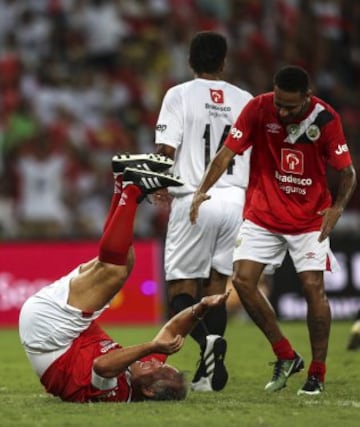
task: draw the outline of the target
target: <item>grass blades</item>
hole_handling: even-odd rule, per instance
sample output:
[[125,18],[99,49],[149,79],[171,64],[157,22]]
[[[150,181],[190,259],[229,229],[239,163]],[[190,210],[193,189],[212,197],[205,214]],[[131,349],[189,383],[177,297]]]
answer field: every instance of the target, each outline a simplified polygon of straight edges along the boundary
[[[7,427],[64,427],[80,426],[129,427],[227,427],[301,427],[358,426],[360,417],[360,351],[350,352],[345,350],[351,322],[333,322],[329,351],[326,390],[320,397],[296,396],[297,391],[303,384],[306,377],[306,370],[291,377],[286,388],[276,394],[266,394],[262,389],[272,375],[272,367],[267,363],[275,360],[270,347],[258,329],[250,322],[233,318],[229,323],[226,335],[228,346],[226,363],[230,376],[228,384],[223,391],[215,393],[190,393],[186,401],[182,402],[118,404],[107,403],[89,404],[77,404],[65,403],[44,393],[40,384],[32,371],[18,340],[17,330],[0,330],[1,349],[0,354],[0,427]],[[283,331],[293,344],[295,348],[305,359],[307,369],[310,358],[307,330],[304,322],[282,324]],[[124,345],[130,345],[151,339],[157,328],[149,327],[128,327],[124,328],[106,328],[114,338]],[[170,363],[188,372],[191,380],[199,353],[198,348],[189,337],[182,351],[168,359]]]

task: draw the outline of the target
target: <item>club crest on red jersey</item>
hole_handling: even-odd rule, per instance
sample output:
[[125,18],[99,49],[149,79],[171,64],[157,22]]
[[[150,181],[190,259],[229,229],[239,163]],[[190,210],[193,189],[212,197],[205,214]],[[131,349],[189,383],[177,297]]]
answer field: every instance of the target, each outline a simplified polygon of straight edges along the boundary
[[301,175],[304,171],[304,159],[303,154],[301,151],[290,149],[281,149],[281,167],[284,172],[286,172]]
[[309,126],[305,133],[306,133],[306,135],[311,141],[315,141],[319,138],[321,134],[320,130],[318,126],[314,124],[313,124]]
[[210,89],[210,94],[211,98],[214,103],[220,104],[224,103],[224,95],[222,90],[218,89]]

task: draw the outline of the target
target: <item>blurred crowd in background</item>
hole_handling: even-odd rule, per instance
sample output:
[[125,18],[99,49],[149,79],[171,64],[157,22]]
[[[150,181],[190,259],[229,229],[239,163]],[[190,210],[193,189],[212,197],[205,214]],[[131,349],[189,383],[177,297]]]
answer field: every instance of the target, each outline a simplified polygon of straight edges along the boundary
[[[111,156],[117,152],[154,152],[154,128],[163,95],[170,86],[192,78],[187,59],[189,42],[195,32],[202,30],[219,31],[228,37],[229,51],[225,79],[250,91],[253,95],[272,90],[272,74],[281,66],[289,63],[304,66],[311,75],[314,93],[328,102],[341,114],[345,132],[357,171],[360,176],[360,1],[352,0],[0,0],[0,238],[5,239],[60,239],[96,238],[100,235],[113,188],[110,164]],[[168,210],[144,202],[137,216],[136,233],[137,238],[162,238],[166,229]],[[338,233],[355,233],[360,231],[360,192],[359,187],[336,229]],[[331,185],[337,181],[329,173]]]

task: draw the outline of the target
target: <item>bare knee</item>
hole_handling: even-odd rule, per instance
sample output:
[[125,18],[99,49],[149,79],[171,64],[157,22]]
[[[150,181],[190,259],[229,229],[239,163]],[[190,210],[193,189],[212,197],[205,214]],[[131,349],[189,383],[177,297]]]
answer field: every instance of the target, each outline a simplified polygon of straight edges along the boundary
[[232,279],[233,284],[239,295],[241,299],[246,299],[246,297],[255,297],[258,292],[257,284],[265,266],[264,264],[249,260],[239,260],[234,263],[234,271]]
[[237,273],[233,275],[232,282],[234,287],[238,293],[240,297],[246,297],[246,296],[251,294],[255,291],[256,287],[252,283],[250,279],[250,277],[240,273]]
[[130,248],[127,259],[127,265],[117,265],[105,263],[102,263],[101,268],[104,270],[103,273],[107,279],[116,283],[120,283],[122,284],[126,281],[130,274],[132,270],[134,265],[135,259],[133,248]]
[[308,302],[315,301],[319,302],[328,300],[324,288],[323,273],[322,272],[306,272],[299,275],[301,280],[304,294],[305,298]]
[[129,267],[126,265],[117,265],[106,263],[96,260],[89,268],[81,272],[78,276],[74,277],[70,283],[70,290],[68,299],[68,303],[73,306],[85,311],[95,311],[102,308],[120,291],[126,280],[129,274]]
[[128,253],[127,261],[126,265],[119,265],[101,261],[97,258],[88,271],[90,275],[96,283],[102,284],[102,288],[107,285],[110,286],[119,284],[123,284],[127,279],[131,272],[135,261],[135,257],[134,252],[132,246]]
[[104,281],[111,282],[120,282],[122,283],[126,281],[129,275],[129,270],[127,266],[106,264],[106,265],[101,266],[102,272],[103,278],[104,276]]
[[168,287],[168,298],[170,302],[171,302],[174,297],[181,294],[186,294],[191,296],[194,298],[196,298],[198,291],[198,281],[195,279],[182,279],[180,280],[174,280],[170,281],[167,283]]

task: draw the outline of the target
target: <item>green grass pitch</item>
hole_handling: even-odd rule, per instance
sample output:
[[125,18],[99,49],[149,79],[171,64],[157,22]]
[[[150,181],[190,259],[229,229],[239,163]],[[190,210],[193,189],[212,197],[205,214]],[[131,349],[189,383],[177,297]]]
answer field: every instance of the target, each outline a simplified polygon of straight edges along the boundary
[[[92,426],[115,427],[221,427],[226,426],[239,427],[340,427],[360,425],[360,351],[350,352],[345,350],[351,322],[333,322],[328,359],[326,390],[320,397],[296,396],[296,390],[304,384],[306,370],[290,378],[286,388],[276,394],[267,394],[262,390],[265,384],[272,376],[272,367],[267,363],[274,360],[270,347],[258,329],[249,321],[231,319],[227,330],[228,350],[226,359],[230,377],[226,389],[217,393],[190,393],[186,401],[174,402],[119,404],[108,403],[82,404],[65,403],[44,393],[42,387],[33,373],[18,340],[17,330],[0,330],[0,427]],[[149,327],[107,328],[114,338],[125,346],[151,339],[157,328]],[[305,322],[282,323],[282,329],[308,363],[310,352]],[[169,362],[181,369],[193,373],[198,355],[198,350],[192,339],[188,338],[182,351],[170,358]]]

